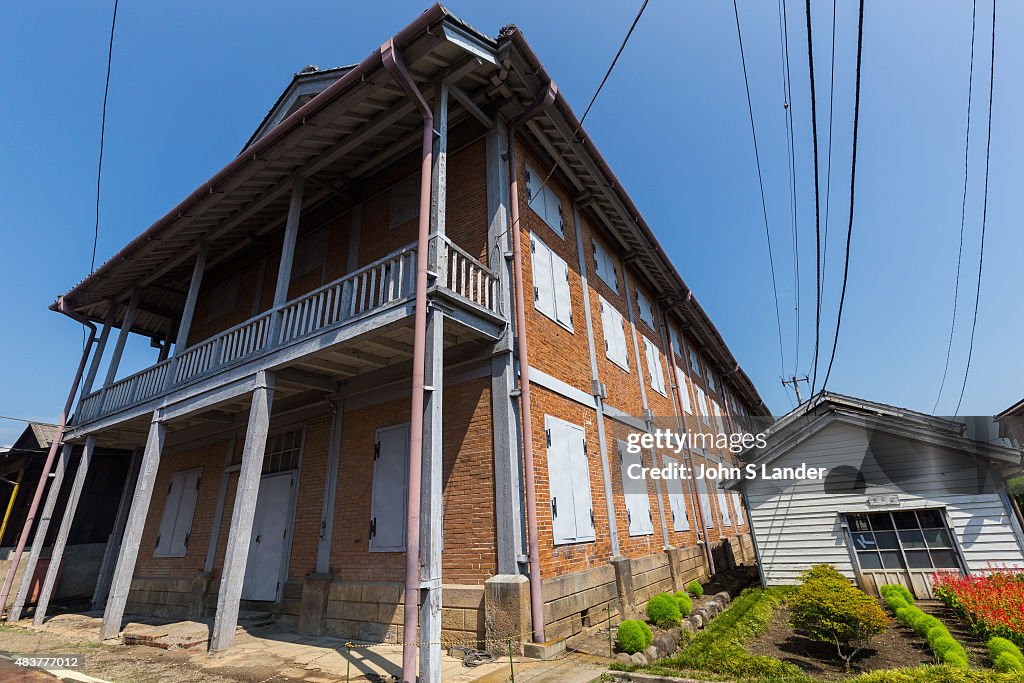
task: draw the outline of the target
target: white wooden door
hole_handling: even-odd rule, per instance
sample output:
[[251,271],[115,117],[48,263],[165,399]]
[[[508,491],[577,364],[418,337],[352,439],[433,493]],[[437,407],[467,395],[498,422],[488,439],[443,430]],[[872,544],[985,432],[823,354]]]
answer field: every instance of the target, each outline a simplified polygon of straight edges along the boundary
[[241,597],[246,600],[274,602],[278,600],[283,566],[287,545],[290,541],[290,525],[295,476],[294,471],[263,476],[260,484]]

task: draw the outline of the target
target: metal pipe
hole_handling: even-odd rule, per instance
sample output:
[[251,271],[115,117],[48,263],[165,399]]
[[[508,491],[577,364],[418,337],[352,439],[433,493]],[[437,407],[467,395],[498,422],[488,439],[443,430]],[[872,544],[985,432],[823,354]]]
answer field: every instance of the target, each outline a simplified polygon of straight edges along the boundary
[[425,399],[425,358],[427,313],[428,245],[430,225],[430,203],[433,154],[433,111],[412,79],[395,47],[394,40],[390,39],[380,47],[382,64],[421,111],[423,118],[423,127],[415,302],[411,408],[408,468],[408,487],[406,533],[406,582],[404,600],[402,678],[405,683],[415,683],[417,679],[417,642],[418,608],[416,597],[420,590],[420,520],[423,430],[423,415]]
[[18,543],[12,556],[10,566],[0,593],[0,610],[4,609],[11,588],[41,500],[48,481],[55,457],[63,438],[68,416],[71,411],[92,347],[97,337],[97,329],[91,322],[66,307],[62,296],[57,302],[56,307],[58,311],[79,322],[91,330],[85,346],[54,437],[52,441],[35,490]]
[[518,354],[526,505],[532,630],[534,642],[544,642],[544,623],[537,521],[535,475],[534,469],[531,397],[523,279],[518,172],[516,158],[516,132],[519,125],[541,112],[553,103],[557,94],[557,86],[549,80],[546,92],[509,125],[507,146],[510,184],[510,206],[516,317],[517,346]]

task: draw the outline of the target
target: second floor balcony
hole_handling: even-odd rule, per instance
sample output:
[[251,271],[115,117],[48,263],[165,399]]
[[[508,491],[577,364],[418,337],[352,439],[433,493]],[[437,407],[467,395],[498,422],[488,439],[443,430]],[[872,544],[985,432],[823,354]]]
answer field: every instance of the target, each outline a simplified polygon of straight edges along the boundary
[[[365,266],[179,351],[176,355],[83,396],[73,422],[80,433],[147,412],[163,402],[186,397],[262,370],[273,370],[311,363],[317,357],[339,352],[345,359],[341,376],[350,376],[388,364],[398,364],[410,357],[407,338],[411,332],[415,293],[416,243],[408,244]],[[498,339],[505,330],[507,311],[502,310],[499,278],[493,270],[443,235],[430,237],[428,291],[432,305],[444,306],[463,336],[492,341]],[[373,354],[359,349],[357,345],[368,339],[375,348]]]

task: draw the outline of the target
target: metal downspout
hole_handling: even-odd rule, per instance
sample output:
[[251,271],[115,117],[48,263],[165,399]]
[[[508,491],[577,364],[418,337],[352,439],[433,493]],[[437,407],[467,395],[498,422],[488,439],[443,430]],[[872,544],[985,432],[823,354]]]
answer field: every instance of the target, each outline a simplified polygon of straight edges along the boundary
[[89,328],[90,333],[85,346],[54,437],[52,441],[16,548],[11,558],[11,563],[0,594],[0,610],[4,609],[26,544],[44,491],[46,487],[56,454],[62,442],[68,416],[71,411],[92,347],[97,337],[96,327],[90,321],[66,308],[63,297],[57,301],[57,310]]
[[428,250],[433,147],[433,112],[407,70],[395,48],[394,40],[390,39],[380,47],[382,64],[420,110],[423,117],[423,130],[420,195],[418,226],[411,407],[408,468],[408,486],[406,536],[406,561],[403,630],[402,680],[406,683],[414,683],[417,679],[417,657],[418,597],[420,590],[420,518],[423,432],[423,415],[425,399],[425,357],[427,310]]
[[531,397],[523,279],[518,173],[516,157],[516,131],[521,124],[545,110],[556,100],[557,88],[550,80],[545,92],[525,111],[509,125],[507,143],[510,187],[510,204],[516,317],[516,323],[523,444],[523,457],[526,501],[531,611],[531,619],[534,642],[544,642],[544,623],[537,518],[533,444]]

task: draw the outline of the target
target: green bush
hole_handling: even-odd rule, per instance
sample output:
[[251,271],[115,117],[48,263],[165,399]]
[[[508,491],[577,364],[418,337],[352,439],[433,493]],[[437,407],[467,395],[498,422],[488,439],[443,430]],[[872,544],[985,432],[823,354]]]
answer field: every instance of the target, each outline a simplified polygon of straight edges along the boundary
[[640,620],[625,620],[619,624],[616,642],[618,649],[623,652],[631,654],[643,651],[653,642],[653,635],[649,625]]
[[673,594],[676,600],[682,617],[686,617],[691,613],[693,605],[692,604],[692,600],[688,593],[680,591]]
[[686,592],[687,592],[694,597],[701,597],[704,593],[703,587],[698,580],[692,580],[687,584],[686,588]]
[[789,601],[791,614],[790,623],[795,629],[814,639],[835,645],[839,657],[848,671],[852,658],[864,648],[868,640],[888,627],[889,619],[876,600],[854,586],[841,574],[827,565],[818,565],[803,574],[805,581],[795,592]]
[[850,584],[849,580],[831,564],[818,564],[801,573],[801,580],[803,584],[808,582],[821,579],[841,581]]
[[1016,674],[1001,673],[990,670],[968,669],[958,669],[946,666],[921,666],[912,668],[881,670],[861,675],[851,679],[847,679],[847,683],[1020,683],[1021,677]]
[[926,639],[936,658],[940,663],[956,668],[967,668],[969,663],[966,651],[963,647],[949,632],[945,625],[937,618],[924,612],[914,605],[906,603],[906,589],[901,586],[889,585],[880,589],[887,606],[893,611],[900,622],[914,630],[918,635]]
[[679,604],[674,595],[667,593],[661,593],[651,597],[646,608],[646,613],[649,621],[653,624],[661,628],[669,628],[680,623],[682,616]]
[[988,639],[987,647],[994,666],[998,671],[1009,673],[1024,673],[1024,655],[1015,643],[999,636]]
[[904,586],[900,584],[888,584],[880,587],[879,590],[880,595],[885,599],[894,594],[898,596],[909,605],[914,605],[915,599],[909,590]]

